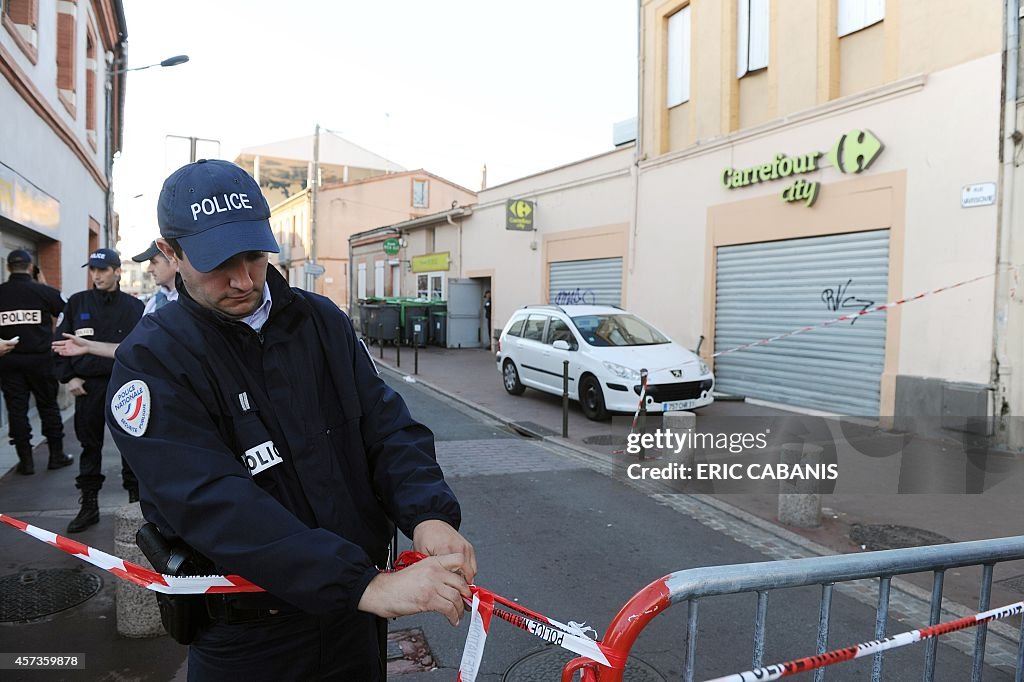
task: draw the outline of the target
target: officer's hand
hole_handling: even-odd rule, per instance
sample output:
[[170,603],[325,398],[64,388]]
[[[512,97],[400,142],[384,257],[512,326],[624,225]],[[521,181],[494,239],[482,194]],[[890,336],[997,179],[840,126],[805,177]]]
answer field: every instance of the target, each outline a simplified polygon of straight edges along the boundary
[[471,593],[465,580],[455,571],[463,565],[464,557],[456,553],[442,556],[429,557],[395,573],[381,573],[370,581],[358,604],[359,610],[387,618],[433,611],[443,614],[453,626],[457,625],[464,610],[463,597],[471,600]]
[[54,341],[52,344],[52,350],[59,355],[63,357],[70,357],[84,355],[90,353],[90,342],[73,334],[64,333],[65,340],[61,341]]
[[464,558],[463,564],[457,569],[465,579],[467,583],[473,584],[477,570],[474,547],[449,524],[440,520],[428,520],[420,523],[413,529],[413,540],[414,550],[432,556],[436,556],[448,554],[461,554]]
[[13,351],[17,344],[17,338],[8,340],[6,339],[0,339],[0,356],[2,356]]
[[78,377],[75,377],[68,381],[67,385],[70,393],[76,397],[84,396],[87,393],[84,387],[84,380]]

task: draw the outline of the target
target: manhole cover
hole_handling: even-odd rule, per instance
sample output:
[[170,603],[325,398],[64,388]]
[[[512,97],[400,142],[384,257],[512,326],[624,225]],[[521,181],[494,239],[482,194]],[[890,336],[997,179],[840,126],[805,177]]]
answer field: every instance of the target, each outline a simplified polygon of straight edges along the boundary
[[420,627],[389,632],[387,640],[387,673],[388,677],[403,675],[434,670],[436,666],[425,637]]
[[82,603],[96,594],[102,587],[102,580],[98,575],[70,569],[49,569],[45,570],[26,570],[20,573],[0,577],[0,622],[25,622],[35,620],[67,609]]
[[854,543],[862,546],[869,551],[904,548],[949,543],[953,541],[950,539],[927,530],[911,527],[887,524],[855,524],[851,525],[849,536]]
[[[502,678],[502,682],[548,682],[559,679],[564,665],[578,655],[557,647],[552,646],[527,655],[512,664]],[[634,657],[629,657],[622,679],[627,682],[664,682],[665,678],[646,663]]]
[[1024,575],[1019,575],[1006,579],[997,581],[997,583],[1019,593],[1024,593]]

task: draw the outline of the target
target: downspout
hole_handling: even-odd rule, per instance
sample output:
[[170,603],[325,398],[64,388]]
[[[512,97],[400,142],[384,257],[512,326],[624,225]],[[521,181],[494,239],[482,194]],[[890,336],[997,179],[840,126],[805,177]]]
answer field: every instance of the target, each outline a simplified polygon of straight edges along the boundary
[[1014,274],[1009,271],[1014,265],[1013,221],[1015,184],[1015,169],[1014,158],[1017,144],[1020,137],[1016,129],[1018,89],[1019,37],[1020,0],[1004,0],[1004,16],[1005,34],[1004,57],[1003,118],[1001,127],[1000,210],[997,226],[997,240],[998,244],[994,331],[994,356],[992,364],[992,381],[996,389],[993,396],[993,417],[998,421],[1000,432],[997,439],[1015,447],[1019,446],[1021,438],[1007,418],[1020,406],[1016,404],[1016,397],[1021,388],[1014,383],[1012,377],[1014,360],[1020,359],[1016,353],[1011,356],[1008,346],[1012,339],[1009,324],[1013,318],[1010,307],[1017,295]]
[[462,279],[463,265],[462,223],[461,219],[457,225],[453,220],[450,212],[446,214],[447,222],[451,225],[457,227],[458,233],[458,247],[459,251],[458,260],[458,278]]
[[[637,67],[638,79],[637,112],[637,138],[635,144],[632,174],[632,195],[633,201],[632,232],[629,274],[633,274],[636,261],[636,242],[638,234],[639,188],[639,164],[642,158],[643,134],[643,114],[644,62],[642,36],[643,10],[643,0],[637,0]],[[628,309],[629,305],[627,301],[622,301],[623,305]],[[629,286],[626,291],[632,291],[633,287]]]

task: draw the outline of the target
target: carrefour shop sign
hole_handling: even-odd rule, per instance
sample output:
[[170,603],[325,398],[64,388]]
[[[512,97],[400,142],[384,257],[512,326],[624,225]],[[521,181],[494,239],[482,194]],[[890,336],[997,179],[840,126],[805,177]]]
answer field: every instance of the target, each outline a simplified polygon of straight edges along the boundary
[[[807,174],[820,170],[822,161],[828,162],[843,174],[857,174],[867,169],[880,154],[885,145],[869,130],[853,130],[841,136],[829,152],[812,152],[796,156],[789,156],[779,153],[769,162],[746,168],[727,168],[721,173],[722,184],[729,190]],[[801,178],[797,178],[781,191],[781,199],[786,202],[802,202],[809,207],[815,203],[820,190],[820,182]]]

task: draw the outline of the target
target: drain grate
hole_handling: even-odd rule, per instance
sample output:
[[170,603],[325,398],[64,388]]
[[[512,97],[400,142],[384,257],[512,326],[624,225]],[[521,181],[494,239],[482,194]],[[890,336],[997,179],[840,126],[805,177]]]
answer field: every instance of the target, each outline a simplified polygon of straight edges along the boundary
[[[512,664],[502,678],[502,682],[548,682],[559,679],[563,668],[566,663],[576,657],[576,654],[557,647],[548,647],[527,655]],[[665,682],[665,678],[647,663],[631,656],[628,660],[622,679],[626,682]]]
[[541,439],[546,436],[559,436],[561,432],[552,429],[535,422],[526,421],[514,422],[509,423],[510,427],[520,434],[529,437]]
[[387,673],[388,677],[431,671],[436,669],[436,665],[425,637],[420,627],[389,632],[387,639]]
[[99,592],[103,583],[101,577],[95,574],[69,569],[47,569],[43,570],[26,570],[19,573],[0,577],[0,622],[29,622],[68,609],[84,602]]
[[948,543],[953,540],[929,531],[913,527],[885,524],[859,524],[853,523],[850,528],[849,537],[855,544],[862,545],[869,551],[915,547]]
[[610,446],[615,445],[620,445],[625,446],[627,443],[627,438],[625,434],[621,435],[609,434],[601,434],[582,438],[583,442],[590,445],[606,445]]

